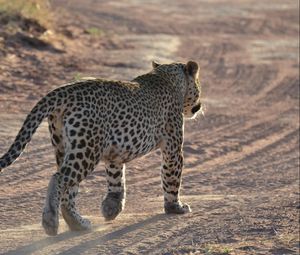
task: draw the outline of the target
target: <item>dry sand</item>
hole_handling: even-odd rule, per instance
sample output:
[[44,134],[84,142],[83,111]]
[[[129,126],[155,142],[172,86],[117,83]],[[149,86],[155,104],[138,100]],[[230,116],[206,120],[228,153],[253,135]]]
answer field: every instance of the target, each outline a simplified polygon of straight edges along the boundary
[[[184,151],[185,155],[185,166],[181,193],[183,201],[190,203],[194,212],[181,216],[164,215],[159,171],[160,153],[156,151],[127,165],[127,202],[125,211],[113,222],[106,223],[100,213],[100,203],[105,191],[105,176],[102,164],[82,183],[78,203],[81,213],[92,220],[93,228],[92,232],[70,233],[61,219],[58,237],[49,237],[44,234],[40,221],[48,181],[55,169],[53,150],[50,144],[46,121],[41,126],[23,155],[0,175],[0,254],[244,254],[298,254],[299,250],[299,109],[298,42],[299,18],[297,2],[293,0],[283,1],[214,1],[170,1],[101,1],[85,0],[63,1],[53,0],[52,5],[59,9],[63,8],[67,10],[59,22],[60,31],[70,37],[65,44],[56,44],[61,51],[20,48],[9,48],[0,60],[0,154],[4,153],[12,142],[26,115],[38,99],[49,90],[80,75],[127,80],[150,70],[150,60],[154,59],[162,62],[196,60],[200,63],[203,97],[206,107],[205,117],[186,122]],[[92,27],[100,28],[100,36],[82,32]]]

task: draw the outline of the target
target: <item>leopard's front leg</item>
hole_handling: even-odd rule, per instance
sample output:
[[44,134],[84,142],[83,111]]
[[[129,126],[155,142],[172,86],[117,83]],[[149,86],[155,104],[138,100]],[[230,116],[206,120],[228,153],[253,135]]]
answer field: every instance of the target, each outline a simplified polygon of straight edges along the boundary
[[[190,206],[187,204],[181,202],[179,197],[181,182],[181,177],[183,165],[183,155],[182,146],[183,140],[182,135],[182,131],[180,128],[177,132],[177,136],[170,135],[165,138],[162,144],[161,150],[162,154],[161,177],[164,194],[164,207],[165,213],[170,214],[183,214],[191,211]],[[170,130],[174,130],[176,128],[171,127]],[[176,137],[176,139],[173,138]]]
[[125,182],[125,164],[121,164],[114,162],[110,162],[105,165],[106,170],[107,188],[108,188],[107,193],[102,203],[101,210],[102,208],[102,213],[104,217],[107,221],[115,219],[124,208],[125,204],[126,193]]

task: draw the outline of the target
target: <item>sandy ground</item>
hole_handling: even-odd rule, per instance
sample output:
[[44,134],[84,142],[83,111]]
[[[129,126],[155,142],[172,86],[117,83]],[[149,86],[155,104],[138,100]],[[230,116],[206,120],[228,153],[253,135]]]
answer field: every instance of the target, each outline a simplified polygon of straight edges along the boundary
[[[97,76],[115,79],[129,80],[142,73],[149,71],[153,59],[163,62],[196,60],[200,63],[203,97],[206,107],[205,116],[185,123],[185,168],[183,176],[182,200],[191,204],[193,213],[182,216],[164,215],[159,173],[160,153],[156,151],[127,165],[127,202],[125,211],[113,222],[106,223],[100,213],[100,203],[105,191],[105,177],[102,164],[81,186],[78,205],[82,214],[91,219],[94,227],[91,232],[71,233],[61,219],[58,237],[49,237],[44,234],[40,221],[48,181],[55,168],[46,122],[42,124],[32,141],[18,161],[3,172],[0,179],[0,254],[225,254],[299,254],[299,109],[298,42],[299,18],[297,1],[223,1],[219,0],[207,1],[163,1],[157,0],[103,1],[85,0],[63,1],[53,0],[51,4],[57,8],[66,10],[59,22],[58,30],[66,36],[67,40],[53,40],[54,48],[8,47],[0,59],[0,154],[4,153],[13,140],[25,117],[37,100],[50,89],[80,76]],[[87,33],[92,27],[96,33]]]

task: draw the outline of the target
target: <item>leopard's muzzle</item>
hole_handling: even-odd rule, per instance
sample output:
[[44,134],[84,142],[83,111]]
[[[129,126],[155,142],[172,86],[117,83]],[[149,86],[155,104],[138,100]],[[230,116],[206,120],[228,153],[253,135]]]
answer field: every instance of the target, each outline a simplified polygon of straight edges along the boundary
[[200,102],[194,106],[191,110],[192,114],[194,114],[200,110],[201,108],[201,103]]

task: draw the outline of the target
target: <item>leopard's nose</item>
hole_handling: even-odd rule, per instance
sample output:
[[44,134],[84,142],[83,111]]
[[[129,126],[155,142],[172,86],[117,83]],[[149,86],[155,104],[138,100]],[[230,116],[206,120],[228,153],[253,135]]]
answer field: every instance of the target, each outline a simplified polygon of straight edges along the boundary
[[201,107],[201,103],[198,103],[198,104],[194,106],[191,110],[191,111],[193,114],[199,111]]

